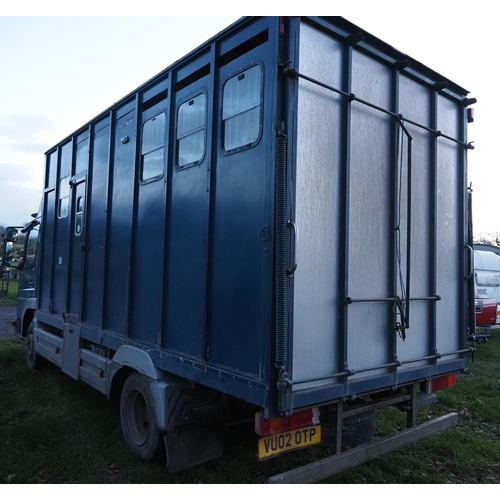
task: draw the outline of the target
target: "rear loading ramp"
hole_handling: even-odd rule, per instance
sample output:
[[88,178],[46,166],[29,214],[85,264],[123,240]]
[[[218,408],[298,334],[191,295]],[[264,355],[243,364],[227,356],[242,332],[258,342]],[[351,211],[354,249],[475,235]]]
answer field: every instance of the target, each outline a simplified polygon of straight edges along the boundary
[[290,61],[285,71],[296,87],[296,156],[291,207],[291,217],[300,235],[293,250],[297,267],[293,275],[292,314],[290,324],[292,345],[290,407],[308,404],[326,397],[335,398],[465,368],[467,309],[467,277],[465,204],[466,196],[466,93],[454,92],[442,93],[438,82],[430,82],[428,76],[406,68],[391,55],[380,54],[379,49],[357,38],[358,44],[338,26],[302,19],[296,29],[300,32],[297,62]]

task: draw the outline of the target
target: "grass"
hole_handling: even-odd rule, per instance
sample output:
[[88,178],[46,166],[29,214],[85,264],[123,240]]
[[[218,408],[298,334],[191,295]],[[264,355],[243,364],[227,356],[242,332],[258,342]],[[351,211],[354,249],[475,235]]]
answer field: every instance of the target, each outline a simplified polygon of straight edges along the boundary
[[[256,443],[251,424],[231,428],[226,436],[224,457],[176,475],[166,472],[163,463],[147,464],[136,458],[128,449],[121,436],[118,405],[83,383],[75,381],[50,364],[39,372],[29,372],[24,363],[24,341],[12,338],[0,338],[0,483],[116,483],[155,484],[159,483],[224,484],[263,483],[271,476],[312,461],[310,451],[295,452],[260,464],[255,458]],[[419,423],[454,410],[460,415],[457,427],[332,477],[322,482],[339,484],[368,483],[405,484],[414,483],[500,483],[500,334],[478,348],[474,363],[470,363],[468,373],[458,376],[457,386],[438,393],[438,403],[419,410]],[[389,432],[405,426],[405,414],[389,407],[377,417],[380,431]]]
[[18,289],[18,280],[14,279],[10,279],[9,282],[8,294],[6,295],[0,294],[0,306],[4,305],[16,305],[17,301]]

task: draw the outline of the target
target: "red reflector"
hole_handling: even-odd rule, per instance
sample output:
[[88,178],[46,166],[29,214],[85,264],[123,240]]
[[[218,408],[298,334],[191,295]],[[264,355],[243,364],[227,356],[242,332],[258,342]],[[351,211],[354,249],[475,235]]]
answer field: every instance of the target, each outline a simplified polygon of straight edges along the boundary
[[10,322],[11,326],[16,327],[17,325],[17,320],[14,320]]
[[104,371],[101,369],[97,369],[97,372],[96,373],[98,377],[102,378],[104,375]]
[[456,374],[451,374],[432,379],[432,390],[433,392],[447,388],[456,385]]
[[319,424],[319,408],[313,408],[295,413],[288,417],[284,417],[264,418],[263,413],[261,412],[255,414],[255,432],[259,435],[263,437],[276,434],[287,431],[300,428]]
[[59,349],[58,347],[54,347],[53,350],[53,352],[57,354],[59,353]]

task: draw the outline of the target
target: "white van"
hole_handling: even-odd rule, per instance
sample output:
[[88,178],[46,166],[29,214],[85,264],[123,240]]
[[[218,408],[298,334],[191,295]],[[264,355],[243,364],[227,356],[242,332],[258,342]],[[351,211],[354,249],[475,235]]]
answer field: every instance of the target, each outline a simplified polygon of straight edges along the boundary
[[[500,306],[500,257],[495,252],[480,250],[474,250],[474,257],[475,278],[476,298],[491,298],[496,300]],[[496,325],[500,325],[500,311],[497,315]]]

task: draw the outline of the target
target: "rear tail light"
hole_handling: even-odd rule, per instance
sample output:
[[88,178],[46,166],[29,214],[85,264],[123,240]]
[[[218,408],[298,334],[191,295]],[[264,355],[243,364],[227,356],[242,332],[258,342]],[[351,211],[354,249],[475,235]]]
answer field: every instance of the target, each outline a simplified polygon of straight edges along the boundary
[[297,412],[288,417],[284,417],[264,418],[262,411],[255,414],[255,432],[262,437],[268,436],[295,429],[319,424],[319,408],[314,408]]
[[443,376],[432,379],[432,390],[433,392],[447,388],[456,385],[456,374],[451,374]]

